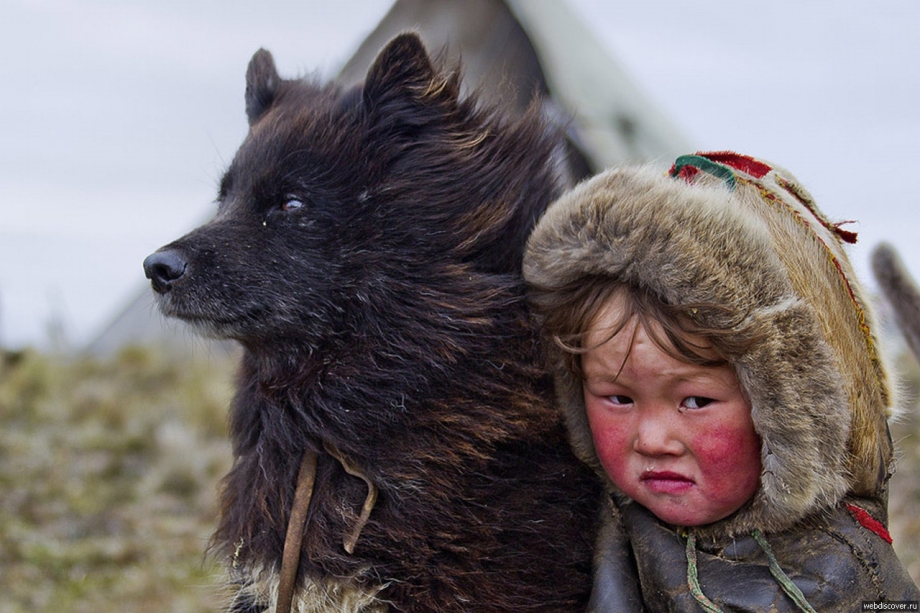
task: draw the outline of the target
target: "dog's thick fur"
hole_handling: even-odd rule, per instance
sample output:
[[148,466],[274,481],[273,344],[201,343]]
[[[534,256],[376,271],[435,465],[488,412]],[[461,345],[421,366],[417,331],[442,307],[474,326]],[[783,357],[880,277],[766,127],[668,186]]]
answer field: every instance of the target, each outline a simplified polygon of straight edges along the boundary
[[[572,456],[553,400],[552,379],[541,366],[540,341],[527,309],[520,269],[524,244],[534,222],[559,191],[558,134],[543,123],[537,110],[513,122],[460,97],[458,72],[437,70],[416,34],[404,34],[390,42],[377,58],[362,86],[349,90],[279,77],[269,52],[256,52],[247,71],[246,108],[251,130],[221,182],[217,218],[152,255],[145,264],[164,313],[189,321],[214,336],[239,340],[245,349],[238,390],[230,412],[235,465],[224,483],[214,549],[227,559],[241,588],[234,611],[260,611],[271,605],[300,461],[307,448],[319,453],[316,482],[303,541],[295,608],[304,611],[572,611],[584,609],[590,588],[590,545],[599,492],[595,477]],[[354,527],[368,488],[325,449],[335,449],[378,487],[381,493],[352,555],[343,550],[343,537]]]

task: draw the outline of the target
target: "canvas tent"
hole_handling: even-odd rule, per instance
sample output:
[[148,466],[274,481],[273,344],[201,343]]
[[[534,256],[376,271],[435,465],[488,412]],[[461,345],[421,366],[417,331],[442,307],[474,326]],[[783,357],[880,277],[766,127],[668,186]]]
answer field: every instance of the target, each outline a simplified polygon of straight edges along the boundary
[[398,0],[341,71],[339,79],[347,84],[360,82],[376,53],[390,38],[407,29],[417,29],[431,51],[444,51],[449,58],[461,57],[466,91],[474,89],[487,97],[523,111],[535,93],[542,95],[556,117],[570,126],[570,135],[591,172],[628,161],[672,158],[687,151],[683,137],[640,91],[629,77],[566,4],[557,0]]
[[[486,101],[497,102],[519,113],[537,96],[550,116],[565,126],[570,145],[569,164],[576,179],[624,162],[672,159],[689,149],[681,135],[642,93],[563,0],[396,0],[391,9],[341,69],[338,79],[347,86],[361,81],[380,48],[393,36],[408,29],[419,32],[431,52],[443,55],[447,63],[462,60],[465,91],[475,91]],[[203,342],[178,322],[165,320],[154,308],[151,290],[145,288],[88,346],[89,353],[109,354],[128,344],[153,344],[180,351],[213,350],[214,345]]]

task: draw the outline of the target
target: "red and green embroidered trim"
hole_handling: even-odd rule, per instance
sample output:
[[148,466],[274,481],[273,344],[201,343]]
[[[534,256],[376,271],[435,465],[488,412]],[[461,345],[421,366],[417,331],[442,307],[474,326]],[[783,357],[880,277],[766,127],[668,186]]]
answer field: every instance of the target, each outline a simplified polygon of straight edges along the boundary
[[724,180],[730,188],[734,188],[736,176],[735,169],[760,180],[773,169],[770,166],[752,157],[729,151],[718,151],[679,156],[669,171],[670,177],[678,177],[688,181],[700,170]]
[[710,160],[732,167],[756,178],[761,179],[773,169],[765,163],[750,156],[740,154],[730,151],[721,151],[717,152],[710,152],[698,154]]
[[735,187],[736,175],[730,168],[724,165],[708,159],[708,154],[701,154],[699,155],[685,155],[677,158],[669,172],[671,177],[679,177],[688,181],[700,170],[712,175],[723,180],[732,190]]

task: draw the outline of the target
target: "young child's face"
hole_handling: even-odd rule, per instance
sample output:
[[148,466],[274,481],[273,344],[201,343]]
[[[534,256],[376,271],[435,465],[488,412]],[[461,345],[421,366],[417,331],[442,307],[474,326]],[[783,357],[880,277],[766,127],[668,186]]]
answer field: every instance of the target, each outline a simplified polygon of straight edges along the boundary
[[[702,525],[724,518],[742,506],[758,491],[761,468],[760,442],[752,424],[750,407],[731,366],[701,366],[675,359],[658,347],[634,317],[615,337],[582,355],[583,387],[587,415],[598,456],[607,474],[621,491],[669,524],[684,526]],[[622,308],[615,297],[593,322],[586,339],[586,348],[603,341]]]

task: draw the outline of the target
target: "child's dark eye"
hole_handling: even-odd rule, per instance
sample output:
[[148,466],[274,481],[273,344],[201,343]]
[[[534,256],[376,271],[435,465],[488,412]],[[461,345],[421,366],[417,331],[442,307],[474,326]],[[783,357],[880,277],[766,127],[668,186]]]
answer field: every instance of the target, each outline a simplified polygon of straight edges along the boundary
[[713,399],[705,397],[697,396],[693,396],[683,399],[682,406],[689,409],[699,409],[704,407],[714,401]]
[[629,397],[624,395],[613,395],[608,397],[608,399],[612,404],[619,405],[623,405],[632,404],[633,400]]

